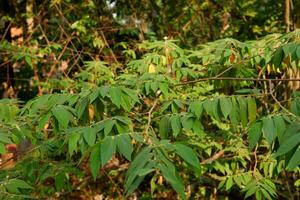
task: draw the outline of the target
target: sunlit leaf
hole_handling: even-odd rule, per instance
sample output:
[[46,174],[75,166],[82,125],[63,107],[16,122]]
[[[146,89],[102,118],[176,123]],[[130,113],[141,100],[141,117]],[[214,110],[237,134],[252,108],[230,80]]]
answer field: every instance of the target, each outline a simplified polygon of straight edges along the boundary
[[226,98],[220,98],[219,100],[221,109],[224,117],[227,118],[232,109],[232,104],[230,99]]

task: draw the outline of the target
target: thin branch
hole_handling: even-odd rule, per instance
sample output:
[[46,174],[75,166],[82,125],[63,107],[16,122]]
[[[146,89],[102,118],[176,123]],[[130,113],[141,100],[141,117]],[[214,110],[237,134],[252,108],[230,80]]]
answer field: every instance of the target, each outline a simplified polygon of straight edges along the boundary
[[177,86],[192,84],[200,82],[202,82],[214,80],[223,80],[240,81],[246,81],[263,82],[269,82],[267,81],[275,82],[284,81],[282,82],[293,81],[300,81],[300,78],[285,78],[279,79],[261,78],[248,78],[230,77],[208,77],[206,78],[202,78],[190,81],[186,81],[178,84],[173,85],[176,87]]
[[283,106],[277,99],[273,93],[271,86],[271,84],[272,84],[270,80],[269,81],[269,92],[274,101],[278,104],[278,106],[288,114],[294,117],[298,118],[298,117]]
[[148,134],[148,131],[151,125],[151,121],[152,113],[158,102],[158,100],[157,98],[154,102],[153,106],[151,107],[148,113],[148,122],[146,128],[146,134]]
[[8,30],[9,32],[12,25],[12,23],[10,22],[7,27],[1,39],[1,43],[3,41],[8,33]]
[[211,157],[207,159],[202,161],[201,164],[206,164],[210,162],[214,161],[224,156],[224,150],[223,150],[219,151],[219,152],[215,154]]
[[108,48],[110,53],[114,60],[119,66],[120,64],[117,59],[114,53],[109,45],[105,36],[103,32],[104,31],[100,31],[102,39],[103,39],[104,43],[107,47]]

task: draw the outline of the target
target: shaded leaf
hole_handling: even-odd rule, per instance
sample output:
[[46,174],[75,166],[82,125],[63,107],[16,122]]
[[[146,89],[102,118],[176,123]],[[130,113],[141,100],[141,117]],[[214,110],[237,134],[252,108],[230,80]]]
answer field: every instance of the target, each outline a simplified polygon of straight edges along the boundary
[[171,130],[171,127],[170,122],[168,117],[164,116],[160,121],[159,126],[159,130],[160,136],[163,140],[164,139],[168,137]]
[[95,181],[98,174],[99,169],[101,165],[101,154],[100,143],[99,143],[94,146],[93,146],[90,156],[90,160],[89,158],[91,172],[93,176],[93,177]]
[[181,179],[177,176],[176,172],[174,172],[169,168],[176,168],[174,167],[162,164],[159,164],[158,167],[161,171],[163,176],[166,180],[167,181],[171,184],[174,189],[179,195],[181,198],[182,199],[186,199],[186,197],[184,191],[184,186]]
[[174,115],[170,117],[170,121],[173,133],[173,135],[176,139],[177,135],[181,132],[181,121],[179,116],[178,115]]
[[129,168],[126,173],[125,187],[126,193],[127,196],[131,194],[138,186],[140,184],[144,177],[142,176],[138,176],[138,175],[140,171],[146,164],[146,163],[150,161],[153,155],[151,152],[152,149],[150,147],[146,147],[141,150],[131,163]]
[[256,145],[260,138],[262,134],[262,121],[261,123],[260,121],[255,123],[250,127],[248,135],[249,144],[249,148],[252,150]]
[[110,120],[106,120],[104,124],[104,135],[106,136],[111,132],[113,127],[115,123],[115,120],[109,119]]
[[101,148],[101,163],[103,167],[112,157],[115,152],[116,148],[116,146],[115,141],[113,136],[107,136],[102,140],[100,150]]
[[84,140],[86,141],[89,146],[95,145],[94,144],[96,140],[96,132],[94,128],[90,127],[87,127],[83,129],[82,132]]
[[264,136],[267,140],[270,145],[271,145],[274,140],[276,137],[276,131],[274,123],[272,118],[271,117],[267,117],[263,119],[263,129],[262,129]]
[[127,160],[131,161],[131,155],[133,151],[133,147],[129,135],[125,134],[121,134],[116,137],[116,139],[117,147],[119,151],[122,155],[124,155]]
[[257,112],[256,103],[255,99],[253,98],[247,98],[248,114],[248,118],[250,123],[251,122],[255,121]]
[[109,93],[112,103],[118,107],[119,109],[121,104],[122,98],[121,100],[122,94],[122,90],[118,87],[111,87],[109,91]]
[[288,152],[294,148],[295,146],[299,144],[300,140],[300,133],[296,133],[298,134],[295,134],[283,141],[283,142],[279,147],[276,153],[275,152],[275,156],[280,156]]
[[200,163],[197,156],[194,152],[193,149],[183,144],[177,143],[174,146],[176,152],[179,156],[183,158],[184,161],[198,169],[200,168]]
[[57,120],[59,124],[60,124],[62,128],[67,128],[69,122],[72,118],[74,116],[62,106],[57,106],[51,110],[52,112],[52,113]]
[[292,170],[299,166],[300,164],[300,148],[297,148],[297,149],[289,161],[287,167],[285,167],[289,170]]
[[80,137],[81,136],[80,133],[76,133],[78,132],[71,134],[70,138],[69,136],[68,145],[68,150],[71,157],[74,151],[77,152],[77,144]]

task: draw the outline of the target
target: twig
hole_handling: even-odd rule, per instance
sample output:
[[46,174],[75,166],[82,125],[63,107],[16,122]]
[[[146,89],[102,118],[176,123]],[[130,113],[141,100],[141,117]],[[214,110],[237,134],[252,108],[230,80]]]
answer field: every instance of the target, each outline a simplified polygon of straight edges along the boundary
[[147,135],[151,124],[151,119],[152,113],[158,102],[158,100],[157,98],[154,102],[153,106],[151,107],[148,113],[148,122],[146,128],[146,133]]
[[206,164],[210,162],[214,161],[224,156],[224,152],[225,154],[224,150],[223,150],[219,151],[219,152],[215,154],[211,157],[207,159],[202,161],[201,164]]
[[255,174],[256,171],[258,159],[257,161],[257,153],[258,145],[257,143],[253,153],[255,161],[254,159],[254,163],[255,162],[253,167],[253,171]]
[[278,104],[278,106],[288,114],[294,117],[298,118],[298,116],[297,116],[284,107],[277,99],[274,95],[272,90],[271,85],[272,84],[270,80],[269,81],[269,92],[274,101]]
[[1,43],[3,41],[8,33],[8,30],[9,32],[12,24],[11,22],[10,22],[7,27],[1,39]]
[[248,78],[230,77],[208,77],[206,78],[202,78],[190,81],[183,82],[178,84],[175,84],[174,87],[179,86],[185,85],[192,84],[200,82],[208,81],[213,80],[224,80],[241,81],[246,81],[263,82],[268,82],[268,81],[272,82],[276,82],[283,81],[283,82],[290,81],[300,81],[300,78],[286,78],[278,79],[260,78]]
[[104,31],[100,31],[102,39],[103,39],[105,44],[109,50],[111,55],[116,63],[119,65],[120,65],[120,64],[117,59],[114,53],[110,47],[103,32]]

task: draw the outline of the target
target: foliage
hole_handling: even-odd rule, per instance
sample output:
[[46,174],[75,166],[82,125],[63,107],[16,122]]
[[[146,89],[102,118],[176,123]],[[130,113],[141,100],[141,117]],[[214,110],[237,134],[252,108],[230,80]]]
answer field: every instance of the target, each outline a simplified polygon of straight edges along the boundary
[[[231,82],[221,80],[201,81],[208,77],[235,77],[240,78],[259,77],[260,70],[268,74],[279,71],[287,71],[291,67],[299,67],[299,31],[283,35],[271,35],[256,41],[240,42],[229,38],[208,43],[193,51],[182,49],[172,41],[141,42],[134,54],[141,55],[136,59],[129,59],[119,71],[110,70],[106,62],[100,61],[87,61],[80,72],[76,74],[72,82],[61,87],[60,91],[52,94],[47,94],[34,98],[18,109],[17,102],[1,99],[2,124],[1,129],[1,150],[5,151],[4,145],[11,142],[18,143],[25,137],[31,140],[34,148],[21,159],[15,168],[9,171],[8,179],[2,184],[3,194],[20,195],[39,191],[40,195],[57,191],[71,191],[74,177],[89,176],[90,173],[95,181],[99,175],[100,168],[110,170],[109,166],[113,160],[130,165],[125,174],[123,195],[129,196],[144,182],[150,184],[151,193],[154,197],[159,190],[161,176],[178,194],[180,198],[218,195],[213,188],[218,188],[220,196],[232,195],[239,190],[238,196],[248,197],[253,195],[258,199],[274,199],[285,186],[285,174],[291,171],[298,175],[299,157],[299,123],[298,98],[295,93],[293,98],[286,99],[289,103],[281,105],[276,98],[282,98],[283,94],[273,94],[272,83],[265,88],[252,82],[241,81]],[[195,184],[194,188],[187,194],[186,185]],[[275,104],[264,105],[264,101],[275,101]],[[53,180],[55,184],[46,185]],[[31,174],[37,174],[34,178]]]
[[[0,171],[0,199],[44,198],[49,195],[64,198],[92,191],[92,195],[100,194],[114,199],[135,196],[143,198],[215,199],[219,198],[294,199],[299,193],[299,154],[300,106],[299,87],[300,33],[298,29],[291,33],[279,34],[285,28],[280,20],[282,4],[269,1],[180,1],[176,4],[170,1],[102,1],[36,1],[33,12],[22,13],[22,9],[16,9],[16,18],[2,17],[2,21],[18,25],[33,17],[33,28],[24,22],[23,42],[0,40],[0,51],[4,60],[14,64],[16,80],[14,91],[21,100],[2,98],[0,102],[0,152],[1,156]],[[30,148],[21,151],[22,143],[27,140],[31,142]],[[9,144],[18,144],[16,152],[10,153]],[[7,162],[11,167],[3,169]],[[283,80],[295,79],[289,82]],[[255,38],[267,34],[259,39]]]

